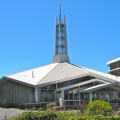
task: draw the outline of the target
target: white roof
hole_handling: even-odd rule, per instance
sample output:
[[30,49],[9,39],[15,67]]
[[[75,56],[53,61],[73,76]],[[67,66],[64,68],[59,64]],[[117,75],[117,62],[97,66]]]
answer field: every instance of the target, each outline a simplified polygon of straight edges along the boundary
[[60,82],[77,78],[89,75],[94,76],[97,78],[99,78],[106,81],[107,82],[112,82],[119,81],[120,83],[120,78],[116,78],[115,76],[105,73],[104,73],[94,70],[82,67],[77,66],[67,63],[54,63],[44,66],[40,67],[25,71],[10,75],[4,77],[9,78],[14,81],[23,83],[24,84],[28,84],[40,86],[42,85],[49,84],[47,85]]
[[33,85],[38,85],[47,83],[54,82],[67,79],[69,78],[73,79],[72,78],[77,76],[80,75],[88,73],[88,72],[80,68],[67,63],[52,63],[52,64],[41,67],[36,68],[29,70],[25,71],[10,75],[4,77],[10,78],[16,81],[17,83],[17,81],[30,84]]
[[38,84],[42,84],[50,82],[53,82],[62,81],[60,80],[64,81],[68,79],[75,79],[76,77],[84,75],[88,73],[87,71],[83,69],[67,63],[59,63],[50,73],[41,80],[40,81]]
[[10,75],[6,76],[6,77],[14,79],[14,80],[24,82],[30,84],[35,85],[45,76],[59,63],[55,63],[41,67],[36,68],[25,71]]
[[115,62],[120,61],[120,57],[118,58],[117,58],[108,62],[107,61],[107,65],[111,65],[110,64]]

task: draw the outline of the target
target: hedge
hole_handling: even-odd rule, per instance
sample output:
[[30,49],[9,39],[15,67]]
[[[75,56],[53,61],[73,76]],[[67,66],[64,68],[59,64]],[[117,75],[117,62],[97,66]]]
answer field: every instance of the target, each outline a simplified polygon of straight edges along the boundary
[[61,112],[45,111],[27,111],[23,113],[22,114],[10,119],[11,120],[120,120],[120,116],[105,116],[101,115],[89,116],[80,116],[79,114],[75,114],[70,112]]

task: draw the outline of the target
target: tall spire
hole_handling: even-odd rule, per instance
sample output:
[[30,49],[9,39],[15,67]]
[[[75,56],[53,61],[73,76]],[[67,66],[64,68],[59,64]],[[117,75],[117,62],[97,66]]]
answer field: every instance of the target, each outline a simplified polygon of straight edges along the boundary
[[70,63],[68,54],[67,41],[67,36],[66,23],[66,19],[64,15],[64,19],[62,22],[61,11],[61,3],[60,5],[60,11],[59,18],[56,17],[56,21],[55,34],[55,54],[53,58],[53,62],[55,62],[60,63],[65,62],[69,63],[69,61]]

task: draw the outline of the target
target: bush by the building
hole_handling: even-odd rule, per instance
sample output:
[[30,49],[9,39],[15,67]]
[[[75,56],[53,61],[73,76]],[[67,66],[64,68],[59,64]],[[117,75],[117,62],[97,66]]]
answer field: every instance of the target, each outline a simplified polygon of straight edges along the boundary
[[87,111],[86,111],[88,115],[102,115],[106,116],[111,115],[113,114],[113,110],[110,104],[104,101],[98,100],[96,100],[92,102],[89,102],[87,107]]
[[83,116],[85,115],[80,116],[79,114],[75,114],[70,112],[61,112],[45,111],[27,111],[18,116],[11,119],[9,120],[120,120],[120,116],[105,116],[101,115],[87,116]]

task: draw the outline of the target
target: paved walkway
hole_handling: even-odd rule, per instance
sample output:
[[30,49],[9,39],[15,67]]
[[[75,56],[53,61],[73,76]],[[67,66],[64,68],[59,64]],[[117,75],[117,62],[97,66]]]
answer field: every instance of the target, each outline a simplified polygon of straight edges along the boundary
[[15,116],[20,114],[26,110],[21,110],[14,108],[0,108],[0,120],[5,120],[5,116],[8,117],[6,119],[11,118]]

